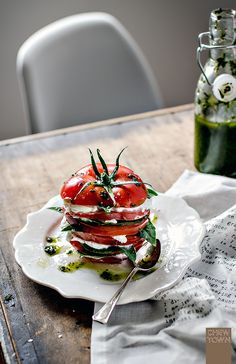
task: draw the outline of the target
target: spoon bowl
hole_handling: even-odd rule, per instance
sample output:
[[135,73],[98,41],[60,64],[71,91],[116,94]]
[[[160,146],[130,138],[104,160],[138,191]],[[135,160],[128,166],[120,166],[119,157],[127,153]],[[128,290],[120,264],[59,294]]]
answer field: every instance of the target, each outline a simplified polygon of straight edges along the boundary
[[137,252],[136,254],[136,258],[134,262],[134,267],[138,268],[138,270],[143,271],[149,271],[157,262],[160,256],[161,247],[160,242],[157,238],[155,246],[146,241],[143,245]]
[[119,288],[108,302],[104,304],[100,310],[92,316],[93,320],[104,324],[108,322],[110,316],[115,306],[127,285],[131,280],[134,275],[139,271],[148,272],[154,267],[158,260],[160,256],[161,248],[160,242],[157,238],[155,246],[146,241],[141,248],[137,251],[135,260],[133,263],[134,267],[129,274],[122,284],[120,288]]

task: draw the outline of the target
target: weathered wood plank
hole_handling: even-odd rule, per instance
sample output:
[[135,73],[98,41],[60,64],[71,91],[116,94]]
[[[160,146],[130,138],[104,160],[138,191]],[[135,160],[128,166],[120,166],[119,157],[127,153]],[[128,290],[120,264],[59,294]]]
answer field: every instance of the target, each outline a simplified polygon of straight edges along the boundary
[[14,346],[11,340],[11,337],[9,329],[7,326],[7,319],[4,314],[2,308],[1,304],[0,307],[0,364],[18,364],[19,362],[18,358],[17,357],[17,350],[15,350]]
[[[11,339],[12,345],[16,354],[16,359],[19,363],[24,357],[24,361],[30,359],[30,363],[38,363],[37,356],[35,352],[33,344],[30,342],[31,336],[27,324],[25,320],[25,315],[21,306],[21,302],[18,298],[17,293],[12,284],[12,278],[6,261],[1,250],[0,251],[0,269],[1,277],[0,288],[2,297],[1,298],[1,306],[5,317],[8,321],[7,322],[9,332]],[[18,342],[18,349],[17,351],[16,342]]]
[[83,124],[76,126],[54,130],[52,131],[35,134],[28,135],[26,136],[13,138],[0,141],[0,146],[18,143],[50,137],[63,134],[67,134],[85,130],[92,129],[102,126],[107,125],[105,126],[112,125],[122,123],[131,122],[135,120],[141,120],[149,118],[153,118],[157,116],[161,116],[167,114],[175,113],[183,111],[192,110],[193,108],[193,104],[188,104],[166,108],[137,114],[120,117]]
[[15,262],[12,241],[15,234],[26,223],[26,216],[29,212],[37,210],[53,196],[57,194],[62,183],[74,171],[88,163],[88,146],[94,150],[99,147],[108,162],[113,162],[117,154],[125,146],[129,146],[122,158],[122,164],[129,166],[140,174],[143,179],[151,183],[160,191],[166,191],[186,168],[193,168],[193,111],[189,107],[184,110],[180,108],[172,111],[149,114],[148,118],[129,121],[115,121],[103,122],[96,126],[85,128],[75,127],[65,132],[59,131],[47,133],[43,135],[22,138],[0,146],[0,183],[2,215],[0,219],[0,237],[2,254],[1,271],[1,280],[0,285],[2,301],[5,295],[12,292],[16,303],[12,308],[3,303],[4,313],[11,337],[13,347],[22,362],[27,363],[59,364],[64,363],[81,363],[86,364],[90,362],[90,349],[91,317],[94,303],[83,300],[72,300],[61,297],[58,293],[51,289],[36,284],[23,275],[21,269]]

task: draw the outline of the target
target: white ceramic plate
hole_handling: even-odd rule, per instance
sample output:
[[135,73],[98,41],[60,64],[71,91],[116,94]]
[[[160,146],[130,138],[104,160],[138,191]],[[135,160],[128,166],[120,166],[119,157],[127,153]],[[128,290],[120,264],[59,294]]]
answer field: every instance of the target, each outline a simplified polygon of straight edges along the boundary
[[[67,254],[61,253],[53,257],[48,256],[44,251],[45,239],[51,232],[55,232],[59,225],[61,220],[61,215],[54,211],[47,209],[51,206],[61,206],[62,202],[59,196],[54,196],[42,209],[27,216],[27,225],[14,237],[15,258],[25,274],[34,281],[57,290],[62,295],[68,298],[80,298],[100,302],[106,302],[113,294],[117,289],[117,284],[103,281],[95,271],[87,269],[80,269],[71,273],[67,273],[61,272],[58,268],[58,264],[64,262],[69,259]],[[145,300],[174,285],[181,279],[189,266],[194,262],[200,258],[199,245],[202,240],[205,233],[205,228],[201,221],[197,212],[186,204],[184,200],[160,194],[156,198],[152,198],[152,208],[158,211],[157,232],[158,237],[161,242],[161,257],[156,271],[141,279],[131,282],[120,299],[119,304]]]

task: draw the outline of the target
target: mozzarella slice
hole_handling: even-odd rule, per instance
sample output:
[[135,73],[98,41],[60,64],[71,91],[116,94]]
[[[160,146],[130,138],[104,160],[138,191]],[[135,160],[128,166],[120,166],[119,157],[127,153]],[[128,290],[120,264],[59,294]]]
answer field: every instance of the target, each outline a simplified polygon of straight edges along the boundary
[[[91,206],[77,205],[71,204],[68,200],[64,200],[64,204],[66,211],[66,212],[83,213],[89,213],[101,211],[98,206]],[[145,201],[142,205],[135,207],[131,208],[119,207],[112,207],[110,210],[110,212],[139,212],[139,211],[143,212],[151,207],[149,201]]]
[[[119,244],[117,245],[108,245],[97,243],[91,241],[87,241],[82,239],[78,237],[74,237],[70,240],[77,241],[82,244],[86,244],[92,248],[100,250],[98,249],[107,249],[111,247],[115,247],[114,246],[118,247],[120,246]],[[128,248],[132,246],[132,244],[131,244],[124,246]],[[122,246],[122,244],[120,245]]]
[[127,241],[127,239],[126,235],[116,235],[118,236],[113,236],[113,238],[122,244],[125,244]]

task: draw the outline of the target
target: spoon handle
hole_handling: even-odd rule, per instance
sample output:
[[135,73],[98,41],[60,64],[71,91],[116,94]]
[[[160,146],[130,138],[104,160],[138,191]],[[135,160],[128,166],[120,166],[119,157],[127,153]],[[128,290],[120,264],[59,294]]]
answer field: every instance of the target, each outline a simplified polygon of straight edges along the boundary
[[100,310],[92,316],[92,319],[101,323],[105,324],[107,323],[112,312],[115,306],[123,292],[125,288],[135,274],[139,269],[135,266],[132,271],[129,274],[120,287],[108,302],[104,304]]

